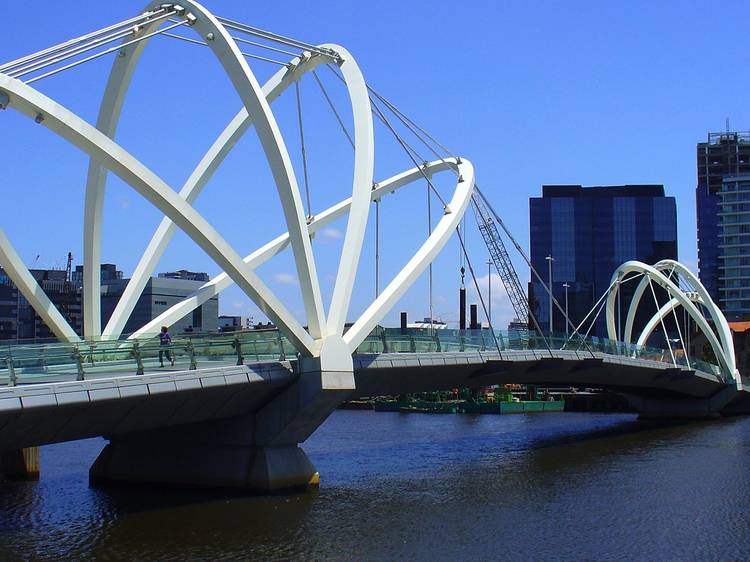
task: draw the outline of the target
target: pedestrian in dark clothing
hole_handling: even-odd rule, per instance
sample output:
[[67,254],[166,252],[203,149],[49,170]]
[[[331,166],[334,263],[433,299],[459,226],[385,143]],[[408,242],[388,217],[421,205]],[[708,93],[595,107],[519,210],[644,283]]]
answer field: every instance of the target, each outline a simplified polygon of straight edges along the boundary
[[163,347],[165,349],[160,349],[159,356],[160,366],[164,368],[163,358],[165,354],[168,361],[169,360],[172,366],[174,366],[174,359],[170,351],[169,347],[172,341],[171,337],[168,331],[168,326],[162,326],[161,331],[159,335],[160,343],[160,347]]

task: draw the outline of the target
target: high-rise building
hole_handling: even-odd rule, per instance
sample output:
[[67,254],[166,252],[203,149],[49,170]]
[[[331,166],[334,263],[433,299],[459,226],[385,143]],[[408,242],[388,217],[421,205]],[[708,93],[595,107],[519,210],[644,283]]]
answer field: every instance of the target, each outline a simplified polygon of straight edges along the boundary
[[697,176],[696,199],[699,278],[715,302],[720,303],[720,268],[719,253],[720,235],[719,216],[720,192],[724,177],[750,174],[750,132],[724,132],[722,133],[709,133],[706,142],[697,143]]
[[721,188],[718,193],[719,203],[718,222],[718,304],[730,321],[742,321],[750,319],[750,175],[742,176],[724,176]]
[[[628,260],[637,260],[651,264],[663,259],[677,259],[676,205],[674,197],[665,197],[663,185],[632,185],[605,187],[583,187],[578,185],[543,186],[542,197],[530,199],[530,245],[532,266],[547,284],[551,257],[552,289],[556,300],[564,307],[567,289],[568,315],[573,325],[578,325],[606,291],[616,268]],[[529,290],[529,302],[544,332],[549,328],[549,298],[543,287],[532,274]],[[606,337],[605,313],[601,312],[589,335]],[[556,308],[553,312],[553,332],[565,333],[566,326],[563,314]],[[649,310],[657,308],[649,305],[641,308],[636,323],[644,322]],[[632,287],[624,285],[622,299],[626,299]]]

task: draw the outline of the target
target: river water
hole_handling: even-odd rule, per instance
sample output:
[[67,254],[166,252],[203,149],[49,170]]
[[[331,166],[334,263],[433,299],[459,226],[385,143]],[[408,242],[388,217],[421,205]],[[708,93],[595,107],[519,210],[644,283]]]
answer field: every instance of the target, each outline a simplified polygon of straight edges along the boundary
[[34,483],[0,483],[0,560],[38,559],[193,560],[239,559],[492,560],[593,559],[624,560],[707,560],[750,559],[750,417],[687,424],[655,425],[638,422],[633,415],[561,413],[495,416],[398,414],[338,410],[303,446],[322,475],[318,492],[260,497],[156,489],[90,489],[86,471],[105,442],[99,439],[50,446],[42,448],[42,478]]

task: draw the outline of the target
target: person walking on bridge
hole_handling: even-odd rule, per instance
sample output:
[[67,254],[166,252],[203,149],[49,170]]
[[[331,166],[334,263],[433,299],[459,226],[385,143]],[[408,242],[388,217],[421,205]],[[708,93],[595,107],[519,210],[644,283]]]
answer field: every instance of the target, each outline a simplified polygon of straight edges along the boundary
[[173,367],[174,365],[174,358],[171,353],[169,347],[172,341],[171,337],[168,331],[168,326],[162,326],[159,335],[160,343],[160,347],[164,348],[159,350],[159,356],[160,366],[164,368],[163,358],[166,354],[167,361],[168,359]]

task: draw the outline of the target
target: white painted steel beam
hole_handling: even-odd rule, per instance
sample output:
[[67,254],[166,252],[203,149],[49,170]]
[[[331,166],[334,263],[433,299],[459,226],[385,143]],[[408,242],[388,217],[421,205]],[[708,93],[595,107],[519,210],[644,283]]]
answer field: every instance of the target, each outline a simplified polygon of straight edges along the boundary
[[206,252],[279,327],[302,353],[314,355],[317,351],[315,342],[283,304],[257,276],[246,268],[240,257],[204,218],[162,180],[116,143],[82,119],[31,87],[0,73],[0,91],[9,94],[11,107],[35,120],[41,119],[42,125],[54,132],[98,161],[106,168],[117,175],[173,221]]
[[[157,334],[161,326],[173,324],[233,284],[232,279],[225,273],[221,273],[198,289],[195,293],[168,309],[134,333],[128,339],[139,338]],[[424,178],[419,168],[413,168],[377,183],[377,187],[370,192],[370,199],[374,201]],[[254,269],[271,259],[287,247],[289,240],[288,232],[279,236],[244,258],[249,269]],[[314,234],[324,227],[345,215],[349,210],[351,203],[351,197],[316,215],[309,225],[310,234]],[[454,157],[427,163],[427,171],[432,175],[449,170],[458,171],[457,161]]]
[[[654,282],[666,290],[670,298],[670,302],[659,310],[650,321],[638,339],[638,345],[643,345],[650,333],[646,333],[653,323],[660,323],[663,319],[661,313],[673,300],[678,301],[676,305],[682,306],[706,337],[725,375],[741,384],[736,365],[733,341],[730,328],[723,314],[711,299],[707,291],[695,275],[679,262],[672,260],[663,260],[652,266],[636,261],[629,261],[619,267],[612,277],[612,281],[623,278],[630,273],[639,273],[644,275],[629,306],[624,343],[629,344],[636,311],[646,287],[650,282]],[[617,332],[615,327],[616,303],[616,296],[620,286],[616,286],[607,297],[607,326],[609,339],[617,339]],[[680,274],[698,296],[688,295],[663,272],[668,271]],[[716,332],[701,312],[694,304],[693,300],[702,304],[715,326]],[[665,312],[671,312],[673,307]]]
[[[120,336],[145,286],[165,251],[175,232],[175,224],[166,216],[159,225],[135,269],[102,334],[106,338],[116,338]],[[194,202],[215,172],[236,144],[253,124],[244,106],[231,121],[202,158],[180,191],[180,195],[190,204]],[[267,81],[262,90],[269,104],[274,101],[303,74],[313,70],[319,65],[331,61],[327,57],[316,55],[304,60],[294,59],[292,68],[279,70]]]
[[431,234],[416,253],[347,332],[343,338],[352,353],[378,323],[390,310],[440,252],[452,235],[462,218],[468,206],[474,190],[474,170],[472,164],[466,160],[461,160],[458,166],[459,177],[457,187],[444,215],[433,230]]

